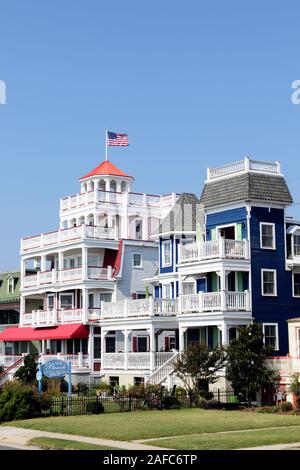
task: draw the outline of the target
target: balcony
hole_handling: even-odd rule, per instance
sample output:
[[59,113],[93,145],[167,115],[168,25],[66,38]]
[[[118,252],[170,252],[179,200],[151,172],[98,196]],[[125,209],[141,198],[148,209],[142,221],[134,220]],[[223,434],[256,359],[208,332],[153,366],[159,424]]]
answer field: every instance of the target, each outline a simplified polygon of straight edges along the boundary
[[124,301],[110,302],[103,302],[101,306],[101,318],[104,320],[110,319],[129,318],[154,317],[174,317],[178,312],[178,299],[155,299],[151,297],[146,299],[130,300],[125,299]]
[[197,242],[181,245],[179,251],[179,263],[199,262],[203,261],[219,259],[240,259],[245,260],[249,259],[249,245],[248,240],[238,241],[240,240],[232,240],[221,238],[217,240],[204,242]]
[[25,253],[43,248],[47,248],[56,245],[89,239],[96,240],[103,240],[105,239],[114,240],[118,239],[116,227],[110,228],[82,224],[81,226],[64,229],[21,239],[21,252]]
[[95,266],[88,266],[86,272],[82,266],[79,267],[59,270],[40,271],[35,274],[27,275],[23,277],[22,289],[27,289],[44,287],[50,285],[63,285],[78,282],[83,282],[87,280],[112,280],[113,272],[113,268],[110,266],[106,268]]
[[150,370],[151,366],[151,362],[153,359],[153,364],[155,369],[159,368],[173,356],[174,352],[131,352],[121,352],[117,353],[103,353],[102,358],[102,370],[108,369],[135,370]]
[[61,324],[74,323],[86,323],[90,321],[100,320],[100,308],[91,308],[86,310],[82,309],[72,309],[34,310],[30,313],[26,313],[22,315],[21,322],[22,326],[31,326],[35,327],[39,326],[52,326]]
[[61,212],[65,212],[69,210],[80,208],[92,204],[105,203],[118,204],[124,206],[129,206],[148,207],[162,209],[167,209],[171,207],[175,204],[179,194],[173,193],[164,196],[145,194],[146,193],[122,192],[105,191],[96,189],[94,190],[78,194],[61,199],[60,208]]
[[195,313],[233,311],[250,311],[251,309],[250,291],[242,292],[232,292],[224,291],[222,292],[217,292],[207,293],[199,292],[198,294],[186,295],[180,296],[180,313],[184,314],[191,313]]

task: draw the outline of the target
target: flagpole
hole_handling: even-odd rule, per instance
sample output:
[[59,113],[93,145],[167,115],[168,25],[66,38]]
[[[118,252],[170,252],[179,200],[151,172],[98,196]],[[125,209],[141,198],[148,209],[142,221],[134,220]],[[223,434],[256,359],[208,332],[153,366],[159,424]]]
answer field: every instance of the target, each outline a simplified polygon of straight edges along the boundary
[[107,138],[107,129],[105,132],[105,159],[107,162],[108,158],[108,153]]

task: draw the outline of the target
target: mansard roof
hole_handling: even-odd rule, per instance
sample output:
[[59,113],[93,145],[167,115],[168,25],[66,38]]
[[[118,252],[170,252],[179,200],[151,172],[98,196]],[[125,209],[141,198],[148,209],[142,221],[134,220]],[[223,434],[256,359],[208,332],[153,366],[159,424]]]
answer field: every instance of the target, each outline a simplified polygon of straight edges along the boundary
[[130,178],[134,179],[134,178],[118,168],[108,160],[105,160],[99,165],[84,176],[79,179],[81,180],[94,176],[99,176],[103,175],[110,176],[116,176]]
[[169,213],[162,222],[159,227],[159,233],[180,232],[191,232],[196,231],[196,225],[197,209],[199,206],[199,200],[194,194],[190,193],[182,193],[178,200]]
[[249,172],[234,176],[210,181],[206,183],[199,201],[205,208],[209,208],[231,203],[242,201],[250,201],[252,200],[277,203],[285,205],[291,204],[293,200],[287,185],[283,176]]

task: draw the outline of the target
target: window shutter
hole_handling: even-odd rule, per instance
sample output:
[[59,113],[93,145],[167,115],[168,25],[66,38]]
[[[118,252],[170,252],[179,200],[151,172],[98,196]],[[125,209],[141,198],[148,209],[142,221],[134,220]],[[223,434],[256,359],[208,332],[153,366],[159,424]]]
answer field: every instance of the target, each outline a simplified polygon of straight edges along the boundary
[[133,337],[132,340],[132,352],[137,352],[137,337]]
[[242,239],[242,224],[237,224],[236,229],[236,239],[241,241]]
[[212,292],[217,292],[219,291],[218,286],[218,279],[217,274],[213,272],[212,275]]
[[170,349],[170,339],[167,335],[165,338],[165,350],[167,353]]
[[237,275],[237,285],[238,283],[237,288],[238,292],[242,292],[244,291],[243,286],[243,274],[242,272],[238,272]]
[[137,293],[132,293],[132,299],[135,300],[137,299]]
[[212,242],[214,240],[216,240],[216,228],[212,228],[214,229],[211,229],[211,238]]

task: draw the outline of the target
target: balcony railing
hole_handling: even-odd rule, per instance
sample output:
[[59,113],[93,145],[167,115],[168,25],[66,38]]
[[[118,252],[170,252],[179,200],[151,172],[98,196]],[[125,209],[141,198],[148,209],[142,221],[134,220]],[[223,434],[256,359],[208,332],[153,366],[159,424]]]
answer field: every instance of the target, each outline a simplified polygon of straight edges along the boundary
[[102,369],[123,369],[136,370],[149,370],[151,365],[151,355],[154,360],[153,365],[155,369],[162,366],[166,362],[175,354],[172,352],[159,352],[155,353],[149,352],[121,352],[117,353],[102,353]]
[[220,167],[212,168],[208,168],[207,173],[207,179],[210,180],[226,176],[240,172],[247,171],[252,171],[265,173],[276,174],[281,174],[281,169],[279,161],[273,162],[269,162],[255,161],[250,159],[247,157],[243,160],[239,161],[228,164]]
[[[89,368],[89,355],[85,355],[80,353],[74,355],[64,354],[59,353],[57,354],[40,354],[39,359],[42,363],[55,359],[59,359],[63,360],[67,362],[71,362],[72,368]],[[0,364],[6,368],[16,363],[16,362],[27,354],[23,354],[21,355],[0,355]]]
[[178,313],[178,299],[154,299],[151,297],[146,299],[130,300],[125,299],[124,301],[110,302],[102,302],[101,309],[101,318],[104,319],[127,318],[138,317],[161,316],[167,317],[174,316]]
[[242,240],[244,241],[225,239],[221,237],[217,240],[202,242],[197,242],[180,245],[179,256],[179,263],[197,262],[214,259],[249,259],[249,247],[248,240]]
[[26,289],[46,286],[47,285],[53,285],[66,284],[79,281],[82,282],[86,280],[112,280],[113,272],[113,268],[109,266],[107,268],[95,266],[88,266],[86,270],[82,266],[60,270],[40,271],[35,274],[25,275],[22,280],[22,288]]
[[98,240],[101,239],[106,239],[117,240],[117,228],[115,227],[109,228],[82,224],[82,225],[39,235],[21,239],[21,251],[26,252],[42,248],[46,248],[55,245],[88,239]]
[[78,323],[82,322],[85,323],[91,320],[99,320],[101,315],[100,314],[100,308],[90,308],[85,310],[83,309],[67,309],[39,310],[34,310],[30,313],[26,313],[22,315],[21,322],[22,326],[47,326],[70,323]]
[[128,205],[149,207],[162,209],[172,207],[176,202],[180,194],[172,193],[164,196],[141,193],[129,192],[121,192],[105,191],[98,189],[94,190],[61,199],[61,203],[60,207],[62,212],[76,208],[92,204],[96,204],[105,202],[108,203],[119,204],[123,206],[128,206]]
[[180,296],[180,305],[179,309],[181,313],[197,313],[219,311],[251,311],[250,300],[250,291],[242,292],[231,292],[223,291],[221,292],[215,292],[209,293],[199,292],[198,294],[184,295]]

